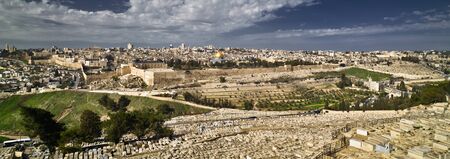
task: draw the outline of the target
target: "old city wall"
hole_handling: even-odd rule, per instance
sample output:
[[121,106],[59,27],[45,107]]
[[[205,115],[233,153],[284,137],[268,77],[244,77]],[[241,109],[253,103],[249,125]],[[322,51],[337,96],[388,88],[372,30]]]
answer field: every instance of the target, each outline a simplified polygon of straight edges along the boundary
[[41,59],[37,60],[30,60],[29,63],[30,64],[42,65],[51,64],[52,63],[51,59]]
[[339,67],[339,65],[321,64],[323,65],[305,65],[293,66],[293,71],[310,70],[323,70],[327,71],[326,70],[330,71],[335,69]]
[[256,68],[234,69],[219,69],[197,70],[192,70],[187,73],[186,74],[186,78],[185,76],[186,81],[201,80],[212,79],[216,79],[220,76],[230,76],[237,75],[256,74],[263,73],[284,72],[298,71],[305,70],[312,70],[310,71],[319,70],[331,70],[335,69],[339,67],[338,65],[302,65],[300,66],[283,66],[272,68]]
[[184,72],[174,71],[172,72],[155,72],[154,75],[154,83],[156,87],[162,87],[172,85],[179,84],[183,82],[185,78],[185,74]]
[[186,80],[196,80],[215,79],[220,76],[231,76],[235,75],[254,74],[272,72],[285,72],[292,71],[288,68],[282,67],[278,67],[276,68],[256,68],[236,69],[218,69],[198,70],[192,70],[188,72],[191,72],[186,74]]
[[51,59],[51,62],[56,64],[59,65],[67,67],[76,69],[80,69],[82,68],[82,64],[78,62],[67,61],[65,58],[58,57],[57,55],[53,55]]
[[154,85],[154,72],[142,69],[137,68],[132,66],[130,66],[130,74],[137,76],[142,78],[145,83],[150,86],[153,85]]

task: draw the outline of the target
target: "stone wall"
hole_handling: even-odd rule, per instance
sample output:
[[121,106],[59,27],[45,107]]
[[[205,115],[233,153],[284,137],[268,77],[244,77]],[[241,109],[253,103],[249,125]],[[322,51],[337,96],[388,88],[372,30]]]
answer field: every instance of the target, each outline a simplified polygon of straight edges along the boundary
[[170,72],[155,72],[154,75],[154,84],[156,87],[160,87],[172,85],[178,84],[184,82],[185,77],[185,73],[183,72],[174,71]]
[[[184,72],[172,71],[174,70],[166,69],[141,69],[131,66],[129,66],[130,70],[130,74],[141,77],[147,85],[151,86],[160,87],[176,84],[180,83],[184,81],[185,76]],[[124,70],[125,73],[128,70]]]
[[130,74],[131,74],[131,69],[129,65],[123,65],[119,68],[118,72],[119,71],[121,75]]
[[51,59],[44,59],[34,60],[30,59],[28,63],[31,64],[40,65],[44,65],[52,63]]
[[305,65],[293,66],[293,71],[304,70],[315,70],[320,69],[331,70],[335,69],[339,67],[339,65],[322,64],[323,65]]
[[51,62],[56,64],[59,65],[71,68],[80,69],[82,68],[82,64],[78,62],[73,62],[71,59],[59,57],[58,55],[53,55],[51,59]]
[[160,69],[164,69],[168,68],[167,64],[160,62],[151,62],[147,63],[143,62],[145,63],[134,63],[133,66],[141,69],[156,69],[156,68]]
[[231,76],[236,75],[255,74],[259,73],[278,72],[289,72],[292,70],[288,67],[281,66],[283,67],[271,68],[256,68],[236,69],[216,69],[198,70],[194,70],[188,71],[191,73],[187,73],[186,78],[186,80],[198,80],[211,79],[215,79],[220,76]]
[[147,70],[141,69],[131,66],[130,67],[130,73],[133,75],[141,77],[147,85],[150,85],[148,86],[154,85],[154,72]]
[[339,67],[338,65],[310,65],[292,66],[286,65],[288,66],[283,66],[272,68],[255,68],[233,69],[218,69],[196,70],[192,70],[188,72],[191,72],[186,74],[186,80],[188,81],[199,80],[212,79],[216,79],[220,76],[246,75],[250,74],[267,73],[284,72],[288,72],[304,70],[332,70]]

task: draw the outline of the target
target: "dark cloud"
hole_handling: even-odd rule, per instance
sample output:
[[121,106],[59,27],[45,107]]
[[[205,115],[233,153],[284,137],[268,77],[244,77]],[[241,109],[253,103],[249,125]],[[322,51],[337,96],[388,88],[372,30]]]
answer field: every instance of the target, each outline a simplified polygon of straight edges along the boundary
[[[0,1],[0,41],[21,44],[17,46],[30,47],[54,44],[70,47],[77,47],[86,46],[90,43],[107,47],[129,42],[133,42],[143,46],[164,46],[169,43],[179,43],[184,42],[193,45],[202,45],[213,44],[219,46],[231,46],[267,48],[308,49],[317,49],[370,48],[395,47],[428,48],[432,47],[441,48],[450,47],[442,44],[450,39],[434,32],[450,32],[450,9],[448,1],[438,0],[429,3],[414,0],[408,1],[372,0],[367,1],[353,0],[340,1],[326,0],[232,0],[222,1],[200,0],[94,0],[12,0]],[[392,43],[376,42],[384,38]],[[412,36],[420,39],[410,40]]]

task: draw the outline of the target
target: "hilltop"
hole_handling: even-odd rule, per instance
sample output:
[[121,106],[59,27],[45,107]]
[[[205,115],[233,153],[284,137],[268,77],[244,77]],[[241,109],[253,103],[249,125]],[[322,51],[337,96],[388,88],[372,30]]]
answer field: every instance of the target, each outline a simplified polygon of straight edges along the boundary
[[[12,96],[0,101],[0,132],[6,133],[19,132],[22,128],[20,122],[21,122],[21,118],[18,105],[21,104],[28,106],[41,108],[47,110],[55,115],[56,120],[66,123],[70,127],[78,123],[79,116],[83,110],[90,110],[95,112],[104,118],[110,111],[105,108],[98,103],[98,99],[105,95],[102,93],[79,92],[73,91],[59,91],[57,92],[51,92],[39,94],[27,95],[18,95]],[[144,108],[156,108],[162,104],[168,104],[175,109],[174,117],[175,116],[190,114],[196,114],[208,112],[208,110],[194,107],[178,103],[161,101],[144,97],[125,96],[131,100],[128,110],[131,111],[140,110]],[[120,97],[120,95],[114,94],[109,94],[110,97],[116,100]]]

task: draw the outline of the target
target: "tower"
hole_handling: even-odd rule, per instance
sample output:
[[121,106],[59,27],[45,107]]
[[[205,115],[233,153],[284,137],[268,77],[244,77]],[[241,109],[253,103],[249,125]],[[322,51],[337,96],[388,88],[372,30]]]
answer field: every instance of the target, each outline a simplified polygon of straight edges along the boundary
[[134,46],[130,43],[128,43],[127,48],[129,50],[133,49]]

